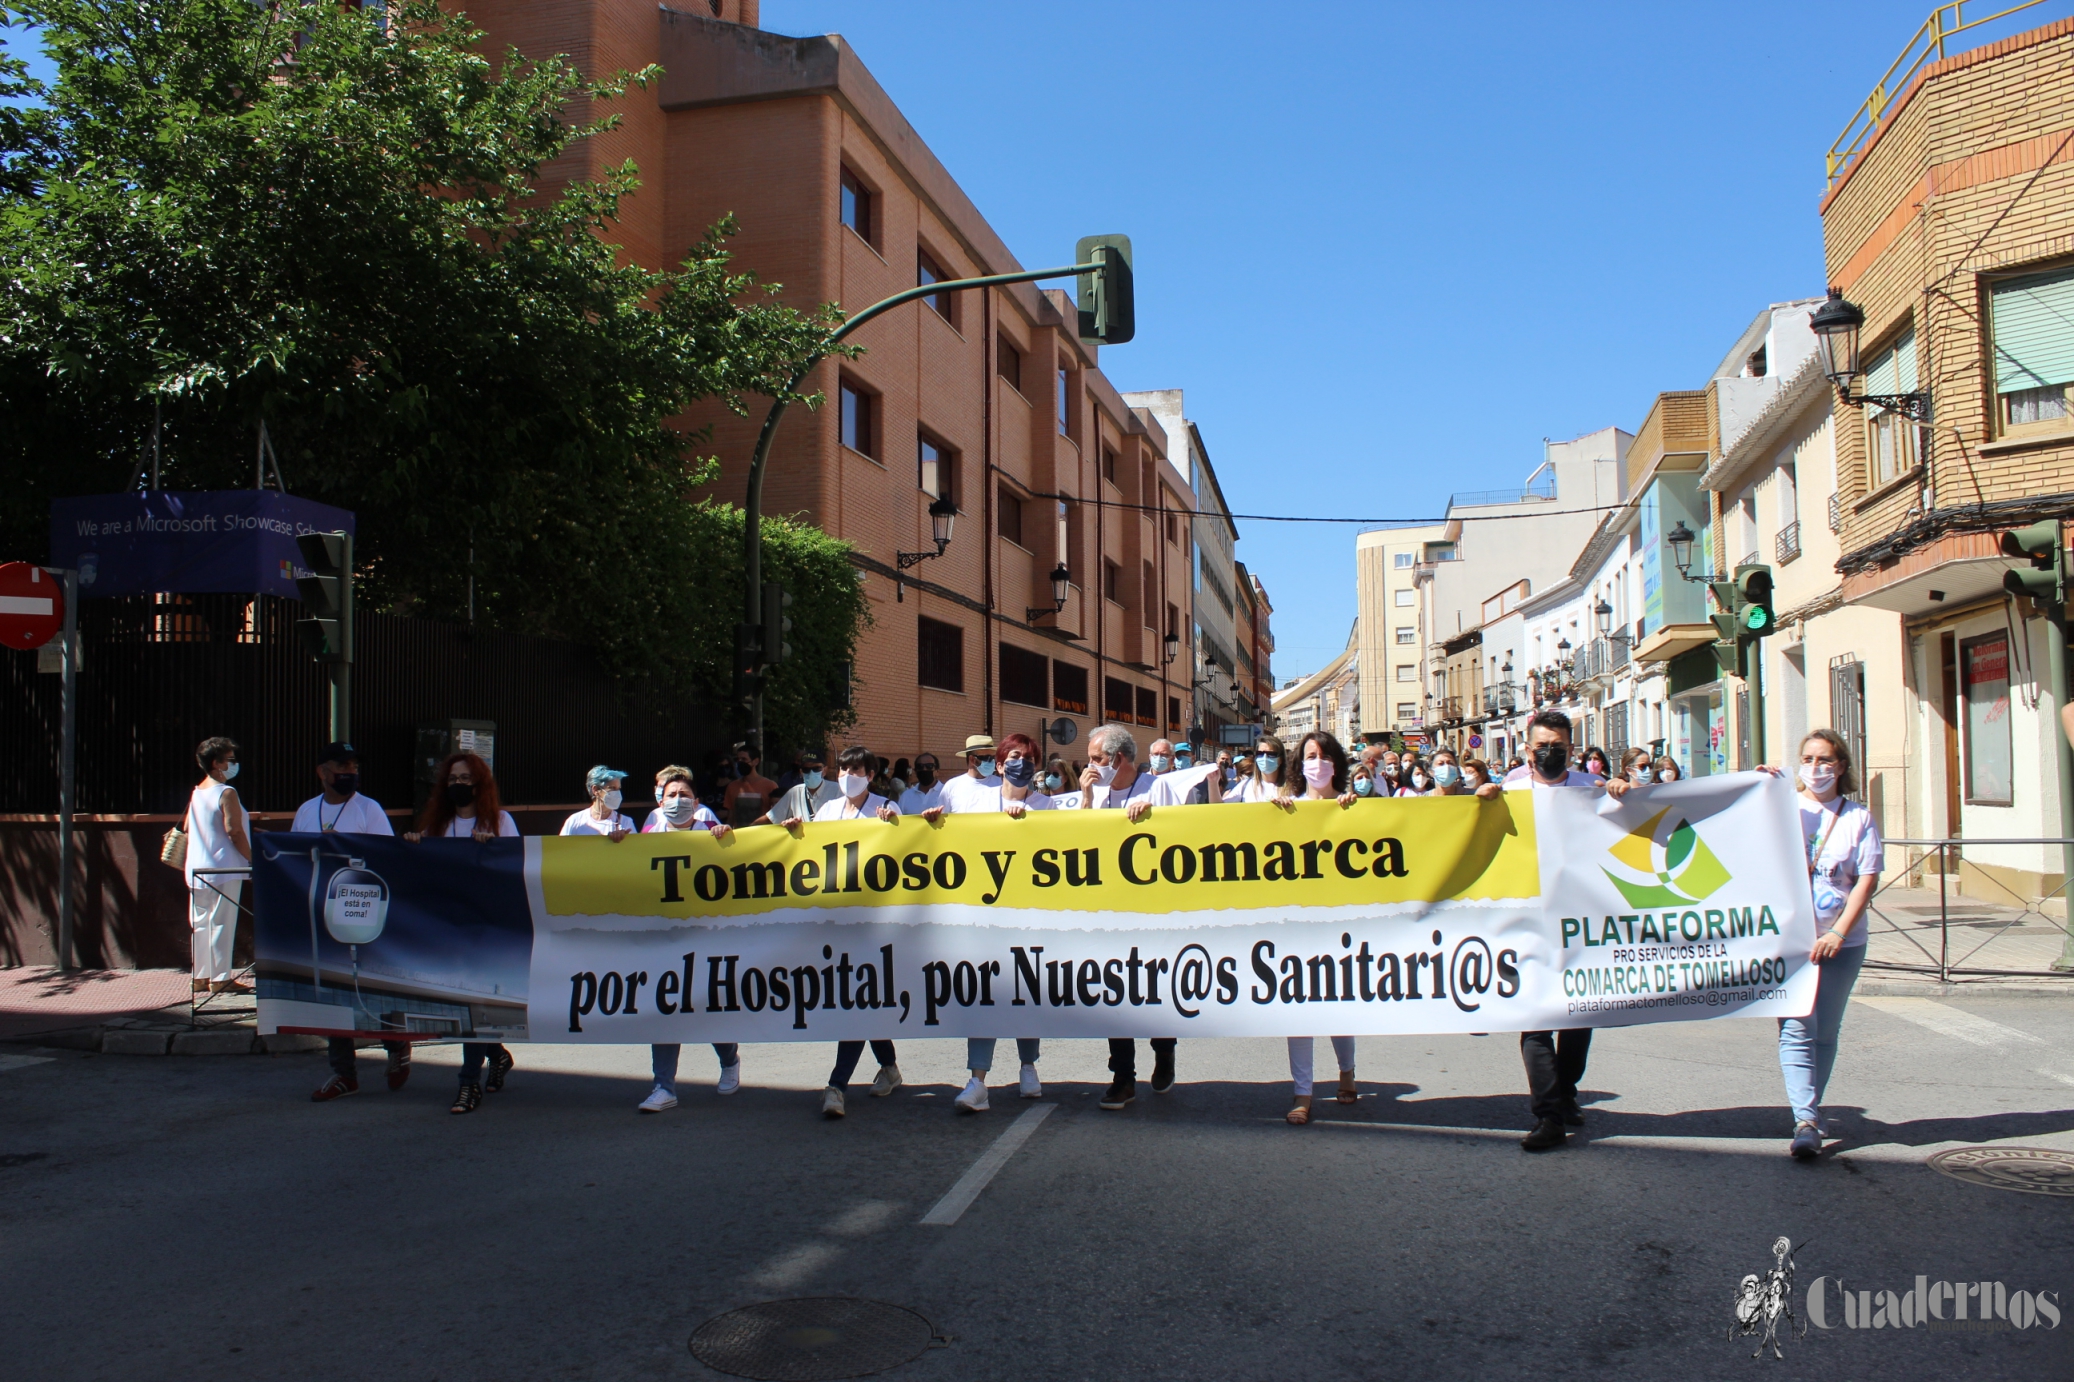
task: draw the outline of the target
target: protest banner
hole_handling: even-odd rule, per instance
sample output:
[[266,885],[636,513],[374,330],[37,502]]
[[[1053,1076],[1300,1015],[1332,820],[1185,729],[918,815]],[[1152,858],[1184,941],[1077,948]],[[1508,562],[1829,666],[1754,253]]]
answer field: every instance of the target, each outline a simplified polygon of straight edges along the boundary
[[1512,1031],[1731,1016],[1804,1016],[1814,1001],[1813,915],[1791,787],[1770,775],[1747,774],[1637,789],[1623,801],[1575,788],[1509,792],[1500,797],[1159,808],[1135,824],[1118,811],[1060,811],[746,828],[718,841],[703,833],[408,843],[383,837],[262,835],[254,852],[260,1030],[567,1042],[783,1041],[873,1037],[1371,1034]]

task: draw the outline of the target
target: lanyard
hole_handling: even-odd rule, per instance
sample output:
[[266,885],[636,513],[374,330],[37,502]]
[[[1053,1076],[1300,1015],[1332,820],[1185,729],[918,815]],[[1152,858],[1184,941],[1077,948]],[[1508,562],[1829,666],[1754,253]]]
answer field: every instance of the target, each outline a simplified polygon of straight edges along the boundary
[[1839,802],[1838,808],[1834,813],[1824,812],[1830,818],[1811,848],[1808,857],[1808,870],[1811,878],[1815,875],[1818,862],[1828,839],[1843,811],[1843,804]]
[[334,816],[332,822],[328,824],[324,823],[322,815],[322,797],[318,801],[318,811],[320,826],[320,832],[334,832],[342,818],[344,811],[350,803],[350,798],[345,802],[341,804]]

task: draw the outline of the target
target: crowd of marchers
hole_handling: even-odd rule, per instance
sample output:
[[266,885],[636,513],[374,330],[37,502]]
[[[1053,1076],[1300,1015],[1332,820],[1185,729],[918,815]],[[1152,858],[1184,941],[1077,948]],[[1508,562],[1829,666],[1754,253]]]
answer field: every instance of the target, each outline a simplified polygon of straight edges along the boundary
[[[1290,747],[1274,736],[1198,761],[1190,743],[1156,739],[1143,752],[1130,728],[1109,723],[1090,733],[1084,761],[1071,766],[1022,734],[968,737],[961,772],[948,776],[933,752],[891,762],[860,745],[844,749],[832,763],[805,752],[784,770],[785,783],[766,777],[756,748],[742,744],[720,774],[670,764],[654,773],[654,806],[639,823],[624,809],[627,772],[600,764],[585,776],[590,805],[568,816],[559,833],[623,839],[632,833],[807,827],[813,822],[1063,810],[1118,810],[1134,822],[1157,810],[1235,803],[1333,801],[1349,811],[1380,797],[1477,796],[1537,787],[1585,790],[1621,797],[1682,776],[1675,762],[1632,748],[1616,766],[1599,749],[1576,749],[1566,715],[1545,709],[1528,721],[1525,758],[1500,766],[1440,748],[1428,756],[1369,746],[1351,757],[1332,734],[1313,730]],[[1870,811],[1855,798],[1854,767],[1840,735],[1816,729],[1798,747],[1799,819],[1818,931],[1810,957],[1820,976],[1812,1013],[1779,1021],[1779,1061],[1793,1123],[1789,1152],[1802,1160],[1819,1155],[1824,1134],[1820,1101],[1833,1067],[1845,1008],[1865,955],[1867,905],[1878,884],[1882,844]],[[237,984],[231,958],[237,903],[202,870],[242,867],[251,857],[249,818],[236,793],[238,745],[213,737],[196,749],[201,775],[186,818],[196,988]],[[1532,1124],[1520,1143],[1529,1152],[1558,1148],[1585,1118],[1576,1093],[1586,1067],[1592,1027],[1520,1033]],[[440,762],[435,789],[404,839],[517,836],[517,825],[501,805],[492,767],[474,753],[456,751]],[[319,794],[300,806],[292,831],[393,835],[388,815],[359,789],[359,755],[350,743],[332,743],[318,755]],[[501,1043],[466,1042],[451,1113],[470,1114],[503,1088],[516,1062]],[[995,1038],[967,1038],[968,1082],[953,1103],[961,1114],[988,1112]],[[1293,1098],[1286,1122],[1303,1127],[1312,1118],[1315,1038],[1287,1039]],[[1136,1041],[1112,1038],[1103,1110],[1125,1110],[1137,1094]],[[841,1041],[819,1104],[825,1118],[847,1117],[849,1088],[867,1042]],[[652,1046],[652,1088],[637,1109],[651,1115],[678,1107],[679,1045]],[[311,1096],[324,1103],[359,1091],[355,1040],[329,1040],[330,1077]],[[887,1097],[903,1083],[893,1041],[873,1040],[872,1096]],[[1332,1036],[1339,1103],[1359,1099],[1353,1036]],[[1176,1038],[1152,1038],[1151,1090],[1164,1095],[1176,1084]],[[1041,1098],[1039,1039],[1017,1038],[1019,1096]],[[720,1096],[740,1089],[743,1065],[737,1044],[715,1044]],[[402,1088],[410,1076],[410,1044],[386,1042],[388,1088]]]

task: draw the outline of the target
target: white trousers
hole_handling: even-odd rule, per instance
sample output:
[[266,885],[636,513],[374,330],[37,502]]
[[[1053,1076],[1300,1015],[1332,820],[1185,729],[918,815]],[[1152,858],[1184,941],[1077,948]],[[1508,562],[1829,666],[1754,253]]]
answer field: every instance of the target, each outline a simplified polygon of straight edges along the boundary
[[206,885],[190,889],[190,922],[192,930],[192,974],[196,980],[228,981],[233,975],[232,958],[239,912],[235,898],[242,879],[226,879],[228,897]]
[[[1314,1036],[1287,1038],[1289,1065],[1296,1097],[1312,1095],[1314,1081],[1313,1066]],[[1355,1067],[1355,1038],[1347,1035],[1329,1038],[1341,1072],[1352,1073]]]

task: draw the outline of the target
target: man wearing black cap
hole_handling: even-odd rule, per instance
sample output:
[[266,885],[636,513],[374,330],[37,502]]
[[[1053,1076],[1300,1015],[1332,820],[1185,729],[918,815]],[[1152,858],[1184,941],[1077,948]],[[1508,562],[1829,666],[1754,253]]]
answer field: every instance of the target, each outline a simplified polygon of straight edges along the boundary
[[[291,827],[293,833],[329,833],[393,836],[393,827],[380,805],[359,791],[359,763],[357,751],[352,744],[338,740],[323,747],[316,769],[323,791],[299,807]],[[356,1044],[352,1038],[329,1038],[328,1055],[332,1076],[311,1095],[314,1101],[327,1101],[358,1091]],[[388,1057],[387,1082],[392,1090],[402,1088],[410,1073],[410,1051],[408,1042],[386,1042]]]

